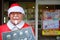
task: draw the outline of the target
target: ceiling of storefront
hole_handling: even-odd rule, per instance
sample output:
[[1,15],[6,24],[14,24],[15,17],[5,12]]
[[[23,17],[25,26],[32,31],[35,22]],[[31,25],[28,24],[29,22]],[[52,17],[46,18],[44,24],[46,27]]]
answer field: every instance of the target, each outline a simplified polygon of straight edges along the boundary
[[25,8],[33,8],[34,7],[35,9],[35,3],[33,2],[23,2],[25,3],[21,2],[19,3]]
[[3,0],[3,2],[5,5],[8,1],[8,5],[11,6],[9,5],[16,2],[21,4],[21,6],[23,6],[25,8],[34,8],[35,6],[35,0]]
[[[25,9],[34,9],[35,7],[35,2],[17,2]],[[5,2],[4,4],[4,8],[6,11],[9,7],[9,2]]]
[[39,5],[39,9],[60,9],[60,5]]
[[35,0],[2,0],[5,1],[15,1],[26,2],[35,2]]

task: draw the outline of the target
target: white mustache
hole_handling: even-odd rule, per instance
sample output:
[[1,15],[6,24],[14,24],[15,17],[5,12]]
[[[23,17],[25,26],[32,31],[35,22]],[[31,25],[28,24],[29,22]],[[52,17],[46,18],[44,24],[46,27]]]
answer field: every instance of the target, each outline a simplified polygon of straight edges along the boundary
[[13,17],[14,19],[18,19],[18,17]]

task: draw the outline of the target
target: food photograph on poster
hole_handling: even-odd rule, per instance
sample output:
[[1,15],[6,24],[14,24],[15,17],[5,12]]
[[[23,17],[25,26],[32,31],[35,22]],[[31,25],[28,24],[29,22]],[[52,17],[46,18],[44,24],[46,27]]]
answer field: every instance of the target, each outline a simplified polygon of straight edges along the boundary
[[43,17],[44,15],[43,19],[46,20],[47,18],[47,20],[51,19],[58,20],[60,15],[60,10],[51,10],[47,11],[48,10],[44,11],[43,12]]

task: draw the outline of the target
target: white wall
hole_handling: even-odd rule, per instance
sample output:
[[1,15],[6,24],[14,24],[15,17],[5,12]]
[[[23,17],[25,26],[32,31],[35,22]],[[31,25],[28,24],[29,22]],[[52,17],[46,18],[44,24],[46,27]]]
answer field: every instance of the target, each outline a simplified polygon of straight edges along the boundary
[[60,4],[60,0],[37,0],[37,3],[41,5],[41,4],[44,5],[48,4],[49,5],[54,5],[52,4],[56,5]]

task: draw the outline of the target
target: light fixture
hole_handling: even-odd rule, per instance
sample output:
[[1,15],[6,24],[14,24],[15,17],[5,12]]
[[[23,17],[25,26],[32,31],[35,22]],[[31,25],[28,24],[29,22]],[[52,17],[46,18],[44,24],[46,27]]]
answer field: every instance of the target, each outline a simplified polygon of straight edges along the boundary
[[36,8],[34,6],[31,8]]
[[48,8],[48,6],[45,7]]

